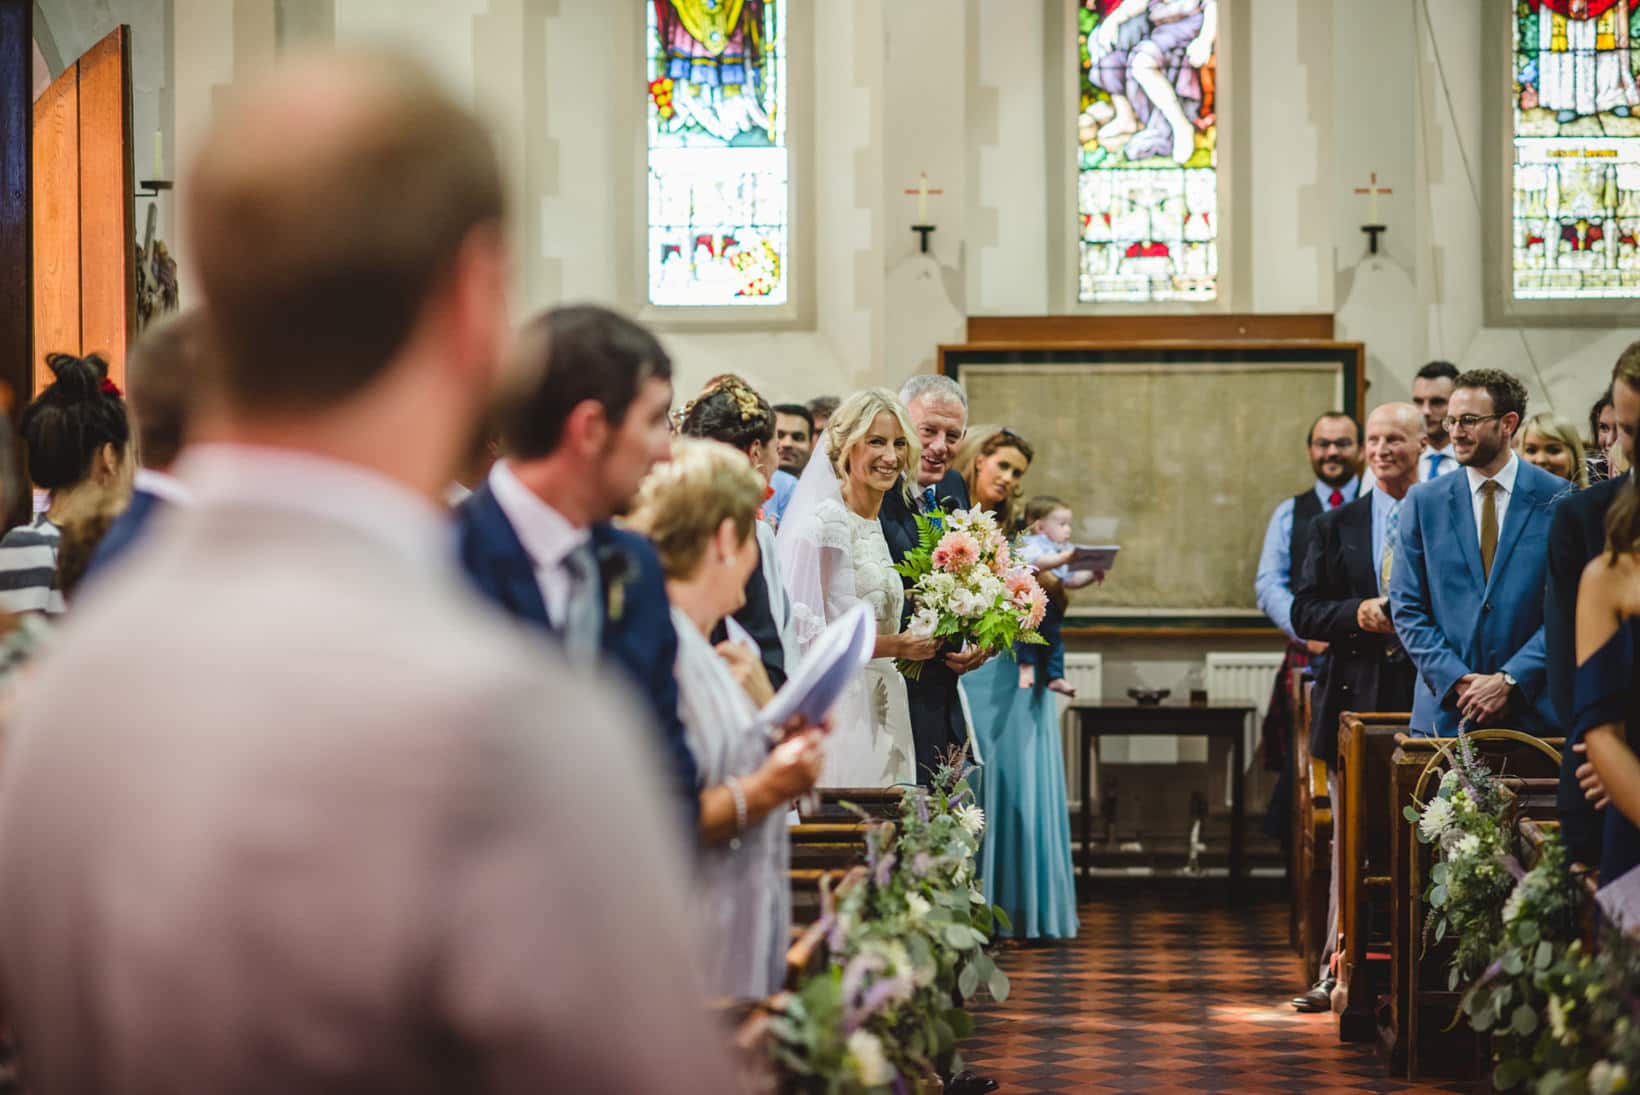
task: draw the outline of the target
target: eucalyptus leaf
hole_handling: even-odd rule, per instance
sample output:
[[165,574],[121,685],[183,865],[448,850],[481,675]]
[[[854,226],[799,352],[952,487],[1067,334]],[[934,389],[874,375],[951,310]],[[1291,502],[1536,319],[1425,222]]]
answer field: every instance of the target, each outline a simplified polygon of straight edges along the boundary
[[966,950],[975,945],[975,934],[972,928],[963,924],[952,923],[945,927],[943,936],[946,943],[952,947],[961,950]]
[[987,982],[987,986],[993,998],[998,1002],[1005,1002],[1010,992],[1010,983],[1005,973],[999,968],[994,968]]
[[[1455,991],[1460,980],[1461,972],[1458,967],[1454,965],[1449,969],[1448,978],[1448,991]],[[1444,919],[1437,928],[1437,940],[1444,932]]]
[[1520,952],[1511,949],[1503,957],[1501,961],[1503,970],[1512,976],[1518,976],[1524,969],[1525,964]]
[[1547,940],[1541,940],[1538,944],[1534,961],[1534,965],[1537,970],[1545,970],[1551,965],[1554,955],[1554,949],[1552,943]]
[[1493,1070],[1492,1083],[1495,1090],[1506,1090],[1516,1087],[1527,1078],[1529,1070],[1527,1063],[1518,1058],[1511,1058],[1499,1063]]
[[1449,865],[1445,861],[1436,863],[1431,867],[1430,877],[1432,881],[1438,884],[1445,884],[1448,880],[1450,869]]
[[1538,1028],[1539,1022],[1537,1011],[1528,1003],[1522,1003],[1514,1011],[1511,1018],[1511,1027],[1515,1033],[1524,1037],[1533,1033]]
[[1429,900],[1432,906],[1439,908],[1445,904],[1448,896],[1446,887],[1442,885],[1437,885],[1432,888],[1429,896]]
[[1516,932],[1523,943],[1529,945],[1538,941],[1541,934],[1540,928],[1536,921],[1530,920],[1523,920],[1517,926]]
[[995,920],[1003,933],[1011,933],[1012,929],[1011,919],[1004,909],[998,905],[993,905],[992,909]]
[[964,1000],[971,998],[979,987],[981,976],[977,962],[968,962],[963,967],[958,977],[958,992]]
[[1420,819],[1420,814],[1417,808],[1411,805],[1408,805],[1403,808],[1403,815],[1407,821],[1417,823]]
[[[1435,939],[1438,943],[1444,938],[1447,927],[1447,921],[1444,917],[1437,921],[1434,934]],[[1456,975],[1456,971],[1454,971],[1454,978]]]

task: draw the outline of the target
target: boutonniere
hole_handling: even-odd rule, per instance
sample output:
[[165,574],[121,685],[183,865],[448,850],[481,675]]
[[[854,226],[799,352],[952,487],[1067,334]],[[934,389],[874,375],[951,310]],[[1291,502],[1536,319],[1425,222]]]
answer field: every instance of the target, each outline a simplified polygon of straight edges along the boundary
[[601,581],[605,594],[605,620],[612,624],[620,621],[624,613],[627,586],[638,579],[638,569],[630,556],[619,548],[611,545],[598,548],[597,557]]

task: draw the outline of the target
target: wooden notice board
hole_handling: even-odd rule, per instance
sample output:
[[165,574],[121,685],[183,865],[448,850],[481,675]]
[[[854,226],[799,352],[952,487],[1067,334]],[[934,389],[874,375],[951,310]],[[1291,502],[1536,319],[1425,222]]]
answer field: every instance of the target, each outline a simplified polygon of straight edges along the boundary
[[135,329],[135,256],[129,27],[118,27],[58,76],[34,106],[33,161],[33,392],[20,393],[25,400],[52,380],[44,358],[52,352],[101,353],[110,361],[110,374],[122,387],[126,346]]
[[1314,418],[1331,409],[1359,416],[1363,397],[1363,346],[1322,339],[1080,342],[1076,343],[1013,341],[941,346],[941,369],[962,384],[970,397],[970,425],[1006,425],[1032,442],[1037,455],[1023,484],[1024,494],[1055,494],[1073,507],[1075,539],[1087,543],[1119,543],[1123,549],[1108,583],[1074,593],[1066,625],[1103,630],[1275,634],[1255,604],[1254,579],[1265,527],[1277,503],[1314,483],[1303,441]]

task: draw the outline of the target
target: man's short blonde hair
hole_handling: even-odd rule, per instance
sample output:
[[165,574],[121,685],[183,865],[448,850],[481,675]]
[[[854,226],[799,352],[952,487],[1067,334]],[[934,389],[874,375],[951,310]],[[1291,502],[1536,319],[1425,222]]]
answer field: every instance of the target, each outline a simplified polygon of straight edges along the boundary
[[742,543],[750,536],[766,493],[765,484],[744,453],[724,443],[705,439],[679,438],[672,442],[672,460],[656,464],[641,486],[627,525],[651,538],[667,578],[686,579],[697,571],[710,539],[725,520],[732,520]]

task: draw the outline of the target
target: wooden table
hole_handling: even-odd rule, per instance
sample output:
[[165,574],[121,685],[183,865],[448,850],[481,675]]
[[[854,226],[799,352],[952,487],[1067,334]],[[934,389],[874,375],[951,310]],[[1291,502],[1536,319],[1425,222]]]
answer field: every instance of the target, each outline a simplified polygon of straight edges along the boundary
[[1092,875],[1092,810],[1091,765],[1087,763],[1091,742],[1104,735],[1148,736],[1189,736],[1230,739],[1233,765],[1231,829],[1227,895],[1231,904],[1240,900],[1246,867],[1244,793],[1246,758],[1245,740],[1247,720],[1256,710],[1251,703],[1217,703],[1201,705],[1171,704],[1144,706],[1133,704],[1071,703],[1070,709],[1077,721],[1081,768],[1081,872],[1085,878]]

